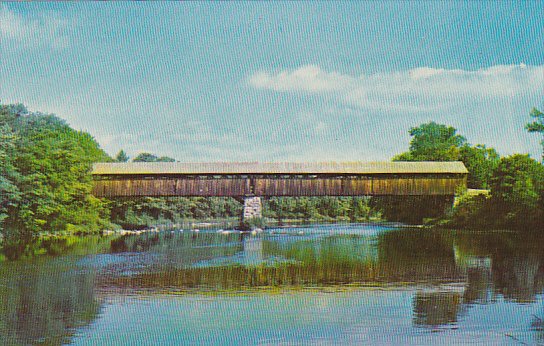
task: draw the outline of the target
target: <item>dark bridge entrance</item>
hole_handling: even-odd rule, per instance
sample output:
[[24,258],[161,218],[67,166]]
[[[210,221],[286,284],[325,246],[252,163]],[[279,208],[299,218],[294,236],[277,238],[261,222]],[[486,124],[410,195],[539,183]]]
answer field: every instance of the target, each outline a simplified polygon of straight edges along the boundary
[[[468,172],[462,162],[377,162],[371,163],[355,162],[295,163],[155,163],[99,163],[94,165],[93,172],[94,181],[93,194],[98,197],[161,196],[198,196],[247,197],[245,215],[248,208],[259,209],[260,202],[254,197],[287,196],[384,196],[388,195],[407,196],[427,195],[450,197],[453,201],[453,196],[461,189],[466,188],[466,181]],[[260,210],[256,211],[252,216],[260,216]]]

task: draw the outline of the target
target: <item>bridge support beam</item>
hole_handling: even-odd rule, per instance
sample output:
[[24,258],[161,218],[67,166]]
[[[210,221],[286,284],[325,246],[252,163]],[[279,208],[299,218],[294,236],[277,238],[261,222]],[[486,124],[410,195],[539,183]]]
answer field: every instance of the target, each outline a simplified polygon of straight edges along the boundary
[[244,200],[244,206],[243,211],[242,220],[245,221],[249,219],[259,217],[257,218],[262,218],[262,204],[261,197],[251,196],[253,197],[245,197]]

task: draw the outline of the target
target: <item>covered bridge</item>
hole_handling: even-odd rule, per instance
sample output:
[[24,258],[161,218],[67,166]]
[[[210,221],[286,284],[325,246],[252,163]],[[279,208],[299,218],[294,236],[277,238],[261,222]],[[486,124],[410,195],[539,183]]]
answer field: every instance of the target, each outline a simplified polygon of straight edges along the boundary
[[461,189],[466,189],[467,170],[462,162],[325,162],[288,163],[228,162],[203,163],[159,162],[147,163],[98,163],[94,165],[92,173],[94,179],[93,194],[98,197],[159,196],[221,196],[225,197],[270,196],[343,196],[416,195],[453,196]]

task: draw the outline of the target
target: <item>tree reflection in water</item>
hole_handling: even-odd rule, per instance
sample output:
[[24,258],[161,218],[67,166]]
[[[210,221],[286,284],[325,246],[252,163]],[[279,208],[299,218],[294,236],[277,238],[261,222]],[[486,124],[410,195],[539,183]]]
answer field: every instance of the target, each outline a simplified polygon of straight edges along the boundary
[[[196,239],[181,236],[176,242],[176,253],[168,256],[169,263],[164,264],[164,271],[140,273],[130,277],[115,277],[108,284],[126,289],[199,290],[242,290],[261,287],[291,287],[353,285],[421,285],[426,286],[455,284],[455,291],[417,292],[413,299],[414,324],[433,326],[456,323],[460,314],[473,304],[486,304],[494,302],[498,294],[518,302],[531,302],[544,291],[543,253],[541,247],[533,245],[543,243],[542,236],[532,235],[522,238],[507,232],[486,233],[419,230],[402,229],[373,235],[339,234],[330,233],[324,236],[308,236],[298,237],[291,235],[258,238],[209,234],[201,235]],[[208,244],[211,248],[203,254],[195,250],[195,240]],[[183,260],[183,254],[191,253],[191,261]],[[181,262],[188,264],[180,267]]]
[[98,316],[100,309],[100,303],[94,293],[94,274],[90,272],[75,272],[61,261],[45,261],[41,259],[36,261],[7,263],[0,265],[0,276],[3,280],[0,286],[0,334],[2,343],[6,345],[25,345],[38,343],[48,345],[60,345],[68,342],[77,328],[87,325]]
[[436,326],[452,324],[457,322],[461,308],[462,298],[458,292],[426,292],[428,293],[417,292],[414,297],[414,302],[413,306],[414,312],[414,324],[419,325],[432,326]]

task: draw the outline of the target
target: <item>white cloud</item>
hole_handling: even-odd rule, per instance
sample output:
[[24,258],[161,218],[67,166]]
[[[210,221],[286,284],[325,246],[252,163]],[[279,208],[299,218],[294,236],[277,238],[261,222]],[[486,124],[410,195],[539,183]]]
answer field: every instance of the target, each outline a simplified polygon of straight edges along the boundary
[[349,88],[353,80],[352,77],[333,72],[324,72],[318,66],[312,65],[307,65],[293,71],[283,71],[274,75],[264,72],[260,72],[250,77],[249,82],[253,87],[268,89],[283,92],[299,91],[311,93],[337,91]]
[[12,43],[16,43],[25,48],[37,48],[47,46],[58,49],[67,47],[69,42],[65,32],[71,25],[71,21],[58,17],[51,13],[44,14],[34,17],[23,16],[13,11],[11,11],[5,5],[0,8],[0,38],[3,44]]
[[[303,151],[315,151],[326,155],[326,148],[335,148],[342,153],[349,148],[362,151],[370,158],[375,153],[387,158],[403,150],[409,140],[407,133],[409,128],[430,120],[454,126],[473,143],[482,143],[496,148],[502,154],[507,155],[516,152],[529,153],[534,157],[539,157],[540,151],[537,138],[525,132],[525,124],[530,120],[528,113],[532,107],[544,108],[544,65],[531,66],[521,65],[497,65],[477,70],[445,69],[423,67],[402,71],[385,72],[366,75],[352,75],[326,71],[315,65],[275,72],[260,72],[248,78],[248,84],[255,88],[294,96],[293,100],[278,100],[288,105],[295,103],[300,115],[291,122],[291,127],[298,130],[289,134],[300,137],[299,143],[316,143],[316,148]],[[335,138],[351,138],[348,142],[342,144],[342,151]]]
[[313,65],[304,66],[292,71],[282,71],[275,73],[259,72],[250,77],[248,81],[253,87],[287,93],[300,93],[333,96],[340,105],[365,110],[403,112],[412,113],[438,111],[459,107],[476,100],[497,100],[498,103],[529,96],[544,97],[544,65],[536,66],[521,65],[499,65],[473,71],[455,69],[451,70],[424,67],[401,71],[355,76],[333,72],[323,71],[320,67]]

